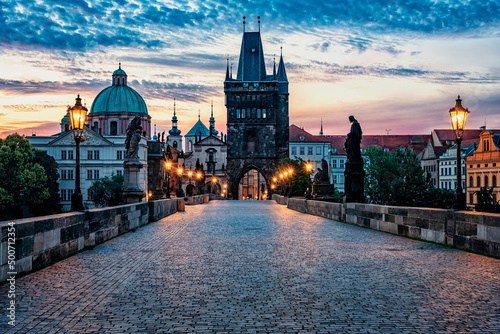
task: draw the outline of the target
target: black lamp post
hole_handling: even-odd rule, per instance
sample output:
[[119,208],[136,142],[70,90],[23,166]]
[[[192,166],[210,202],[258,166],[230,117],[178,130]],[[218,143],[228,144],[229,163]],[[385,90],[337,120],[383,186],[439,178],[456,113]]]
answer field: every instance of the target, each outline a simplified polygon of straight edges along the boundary
[[71,120],[73,134],[76,145],[76,159],[75,182],[75,190],[72,196],[71,201],[71,211],[80,211],[84,210],[83,201],[83,197],[81,192],[80,183],[81,179],[80,174],[80,142],[84,140],[83,132],[86,114],[88,110],[81,103],[81,99],[78,95],[74,106],[68,108]]
[[462,107],[460,96],[458,96],[455,106],[449,110],[451,120],[453,128],[455,132],[455,136],[457,145],[457,185],[456,189],[454,209],[457,210],[466,210],[465,199],[465,195],[462,189],[462,180],[461,173],[462,175],[461,156],[461,142],[463,138],[463,134],[467,117],[469,113],[468,109]]

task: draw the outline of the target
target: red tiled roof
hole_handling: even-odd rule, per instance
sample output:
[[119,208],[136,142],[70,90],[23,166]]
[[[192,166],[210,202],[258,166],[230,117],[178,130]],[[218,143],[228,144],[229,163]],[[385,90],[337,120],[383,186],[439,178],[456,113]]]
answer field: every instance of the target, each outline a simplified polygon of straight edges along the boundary
[[[302,129],[293,124],[289,126],[289,141],[292,142],[329,142],[329,141],[326,137],[318,135],[313,135]],[[304,140],[300,140],[300,136],[304,136]]]
[[[434,131],[438,137],[440,141],[454,141],[455,139],[455,131],[451,129],[435,129]],[[465,140],[479,137],[479,134],[484,130],[478,129],[470,129],[464,131],[463,138]]]

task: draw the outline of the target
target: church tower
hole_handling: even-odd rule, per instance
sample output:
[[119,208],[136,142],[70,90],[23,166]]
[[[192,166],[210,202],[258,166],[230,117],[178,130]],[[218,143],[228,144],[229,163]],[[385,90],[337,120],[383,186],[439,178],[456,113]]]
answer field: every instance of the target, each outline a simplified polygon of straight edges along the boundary
[[[225,102],[227,110],[227,142],[228,146],[227,161],[227,171],[232,199],[242,198],[242,179],[249,180],[248,173],[253,170],[262,184],[256,190],[261,196],[261,186],[270,189],[272,177],[277,171],[277,165],[282,158],[288,157],[289,125],[289,102],[288,81],[282,54],[281,54],[277,74],[275,64],[272,75],[267,75],[260,31],[260,19],[259,22],[259,32],[244,32],[242,42],[236,79],[232,78],[228,62],[224,84]],[[250,193],[255,199],[258,193]],[[252,176],[252,182],[256,182]]]
[[169,131],[168,142],[169,145],[175,148],[180,151],[182,150],[182,139],[181,132],[178,128],[177,125],[176,106],[176,102],[174,98],[174,111],[172,119],[172,127]]

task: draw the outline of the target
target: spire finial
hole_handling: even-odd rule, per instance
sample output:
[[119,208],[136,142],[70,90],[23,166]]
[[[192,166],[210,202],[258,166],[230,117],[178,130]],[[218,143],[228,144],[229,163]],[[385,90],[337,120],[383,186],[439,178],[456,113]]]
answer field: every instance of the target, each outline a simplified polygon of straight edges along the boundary
[[211,117],[213,117],[213,100],[211,100]]
[[322,117],[321,119],[321,124],[320,135],[323,135],[323,128]]
[[119,62],[119,69],[121,69],[121,62]]
[[176,99],[174,96],[174,116],[176,116]]
[[258,16],[258,29],[260,33],[260,22],[261,24],[260,18],[262,17]]
[[243,16],[243,31],[245,34],[245,25],[246,21],[245,23],[246,16]]
[[200,121],[200,108],[198,111],[198,117]]

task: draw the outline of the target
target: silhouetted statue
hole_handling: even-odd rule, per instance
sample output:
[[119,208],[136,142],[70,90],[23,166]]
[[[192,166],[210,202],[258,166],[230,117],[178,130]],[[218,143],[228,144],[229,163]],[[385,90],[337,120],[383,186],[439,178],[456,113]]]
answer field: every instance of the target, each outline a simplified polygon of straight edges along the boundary
[[352,115],[348,117],[351,124],[351,131],[347,134],[347,138],[345,142],[345,148],[347,155],[347,159],[352,162],[355,161],[362,161],[360,145],[362,137],[362,131],[360,125]]
[[127,136],[125,142],[126,154],[126,158],[139,160],[138,152],[140,140],[141,140],[142,128],[141,120],[140,116],[136,116],[130,123],[128,127],[126,132]]

